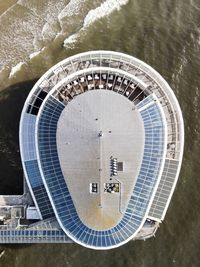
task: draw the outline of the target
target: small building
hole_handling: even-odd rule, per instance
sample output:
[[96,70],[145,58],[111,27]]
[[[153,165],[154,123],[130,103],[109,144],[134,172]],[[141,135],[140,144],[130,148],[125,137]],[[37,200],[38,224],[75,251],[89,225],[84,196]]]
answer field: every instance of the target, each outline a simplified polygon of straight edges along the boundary
[[40,216],[36,207],[28,207],[26,210],[26,219],[29,220],[40,220]]

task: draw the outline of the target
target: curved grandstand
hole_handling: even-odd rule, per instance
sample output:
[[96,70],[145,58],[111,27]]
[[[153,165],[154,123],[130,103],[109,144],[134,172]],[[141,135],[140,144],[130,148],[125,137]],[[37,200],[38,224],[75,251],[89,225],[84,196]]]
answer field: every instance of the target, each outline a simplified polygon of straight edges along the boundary
[[159,223],[163,221],[173,193],[179,174],[183,154],[184,132],[182,114],[177,100],[168,84],[155,70],[143,62],[133,57],[120,53],[108,51],[92,51],[73,56],[60,62],[43,75],[30,92],[23,109],[20,125],[20,149],[24,172],[33,199],[41,220],[55,217],[64,233],[74,241],[84,246],[95,249],[108,249],[120,246],[132,239],[143,239],[153,235]]

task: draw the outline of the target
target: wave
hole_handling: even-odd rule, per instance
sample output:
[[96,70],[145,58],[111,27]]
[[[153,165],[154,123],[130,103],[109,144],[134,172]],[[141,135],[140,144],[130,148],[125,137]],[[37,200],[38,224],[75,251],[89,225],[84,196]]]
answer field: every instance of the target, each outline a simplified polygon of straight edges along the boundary
[[190,0],[192,1],[190,2],[193,7],[198,10],[200,10],[200,3],[194,0]]
[[97,20],[108,15],[114,11],[117,10],[119,10],[121,7],[122,6],[128,3],[128,0],[107,0],[98,7],[96,9],[90,10],[84,20],[83,27],[87,27],[93,23]]
[[74,47],[76,43],[82,35],[85,30],[92,24],[99,19],[105,17],[109,15],[116,10],[119,10],[122,6],[127,4],[128,2],[128,0],[106,0],[106,1],[101,4],[101,5],[94,9],[89,11],[85,17],[83,23],[83,27],[77,32],[71,35],[65,39],[64,43],[64,47],[67,48],[72,48]]
[[19,62],[18,64],[13,67],[12,68],[9,75],[9,78],[11,78],[15,76],[17,72],[21,70],[24,65],[25,67],[26,63],[24,62]]
[[92,23],[103,17],[107,16],[115,10],[119,10],[121,6],[126,4],[129,0],[94,0],[83,0],[65,0],[61,1],[51,0],[40,1],[18,0],[17,3],[12,6],[0,16],[1,45],[0,62],[0,69],[6,66],[11,69],[9,77],[11,78],[15,76],[18,71],[22,68],[23,64],[28,64],[34,57],[39,56],[43,50],[54,42],[54,47],[64,44],[65,49],[71,48]]

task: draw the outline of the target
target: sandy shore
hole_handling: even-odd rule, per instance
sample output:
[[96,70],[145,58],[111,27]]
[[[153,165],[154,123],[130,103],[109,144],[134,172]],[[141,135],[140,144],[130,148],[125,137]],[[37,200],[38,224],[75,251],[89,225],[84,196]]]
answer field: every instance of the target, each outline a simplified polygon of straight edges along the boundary
[[18,1],[16,0],[7,0],[5,1],[0,1],[0,15],[3,13],[10,7]]

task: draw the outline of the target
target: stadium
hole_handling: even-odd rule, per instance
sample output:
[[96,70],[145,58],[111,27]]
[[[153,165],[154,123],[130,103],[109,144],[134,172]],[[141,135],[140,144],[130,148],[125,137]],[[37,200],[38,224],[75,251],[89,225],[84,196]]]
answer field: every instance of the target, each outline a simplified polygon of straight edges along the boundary
[[[51,68],[40,78],[31,91],[26,101],[22,112],[19,131],[21,156],[25,178],[36,210],[38,222],[55,219],[62,231],[62,235],[83,246],[94,249],[110,249],[121,246],[130,240],[145,239],[154,235],[159,225],[164,219],[178,179],[182,160],[184,143],[184,129],[182,113],[177,100],[171,88],[158,72],[145,63],[131,56],[122,53],[109,51],[90,51],[67,58]],[[32,242],[39,242],[36,235]]]

